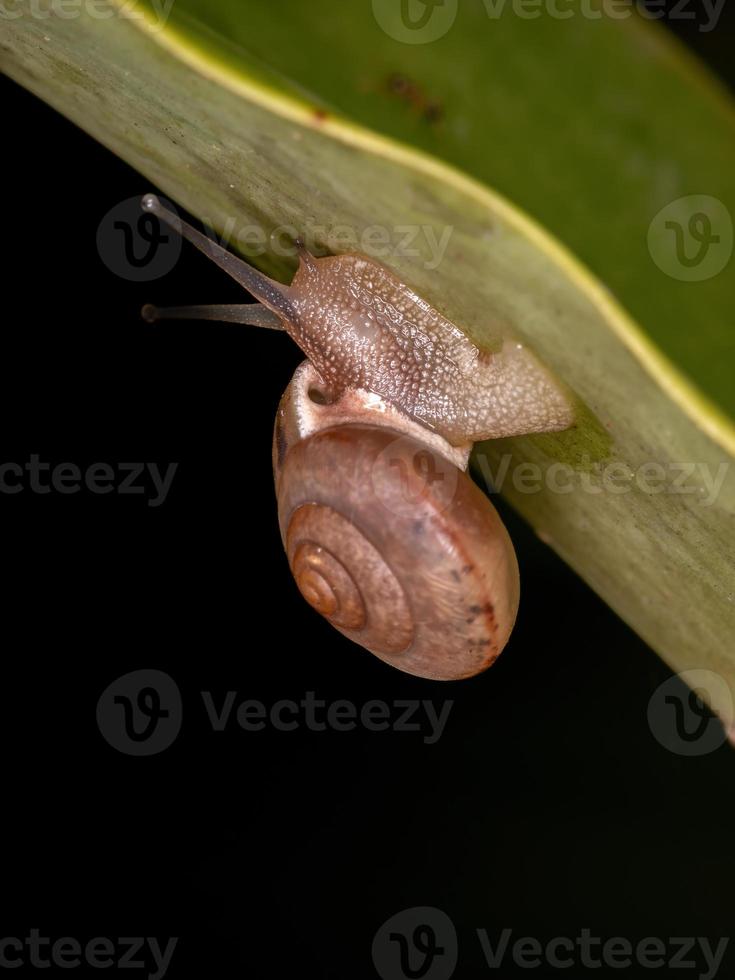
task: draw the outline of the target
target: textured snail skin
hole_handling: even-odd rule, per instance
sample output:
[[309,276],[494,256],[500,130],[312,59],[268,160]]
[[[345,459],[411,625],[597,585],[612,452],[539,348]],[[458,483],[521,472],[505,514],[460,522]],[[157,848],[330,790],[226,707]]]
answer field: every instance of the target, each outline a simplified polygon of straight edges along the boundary
[[376,425],[339,425],[320,431],[288,448],[280,463],[277,479],[279,523],[289,563],[302,595],[342,633],[397,668],[422,677],[447,680],[472,676],[492,665],[510,635],[518,607],[518,570],[512,544],[494,508],[469,477],[435,452],[395,430]]
[[[307,356],[334,397],[349,389],[371,392],[406,416],[456,446],[497,437],[561,430],[574,424],[572,399],[523,345],[506,339],[498,352],[482,352],[462,331],[375,259],[355,254],[316,258],[299,243],[300,265],[289,286],[268,278],[165,208],[154,194],[144,196],[142,206],[185,236],[263,304],[196,308],[193,315],[286,330]],[[145,314],[148,319],[188,315],[181,307],[166,311],[147,306]]]
[[287,331],[309,358],[297,371],[279,406],[274,434],[273,461],[282,538],[297,585],[308,602],[344,634],[402,670],[428,678],[455,679],[470,676],[488,667],[502,650],[513,627],[519,600],[519,573],[512,544],[494,508],[464,472],[473,443],[481,439],[563,429],[574,423],[571,401],[543,367],[519,344],[508,341],[494,354],[481,352],[465,334],[377,261],[355,254],[316,259],[299,243],[301,264],[289,286],[268,278],[181,220],[150,193],[141,205],[190,240],[255,297],[259,303],[161,310],[146,306],[144,316],[150,320],[191,315]]
[[335,395],[347,388],[371,390],[405,414],[456,445],[505,436],[564,429],[574,423],[573,409],[565,393],[528,351],[518,344],[507,340],[499,352],[482,354],[466,335],[378,262],[356,254],[316,258],[303,250],[300,266],[290,286],[284,288],[287,314],[278,311],[286,328]]

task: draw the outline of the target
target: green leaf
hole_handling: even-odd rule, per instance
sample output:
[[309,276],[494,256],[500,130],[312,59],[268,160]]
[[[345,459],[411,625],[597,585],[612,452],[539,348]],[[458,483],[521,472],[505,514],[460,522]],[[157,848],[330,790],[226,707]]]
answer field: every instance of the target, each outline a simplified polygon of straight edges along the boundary
[[[720,673],[735,692],[735,520],[735,450],[732,324],[734,281],[727,267],[700,281],[683,281],[688,266],[674,251],[675,228],[701,212],[712,220],[714,262],[728,248],[727,215],[735,212],[735,115],[715,83],[655,27],[635,19],[520,19],[509,10],[496,20],[488,18],[488,4],[463,2],[449,31],[430,44],[400,43],[379,26],[369,3],[177,0],[163,30],[152,7],[142,21],[139,7],[107,20],[93,17],[86,6],[78,18],[22,16],[5,23],[1,67],[127,160],[176,201],[220,231],[233,219],[271,231],[284,224],[310,232],[327,249],[345,250],[338,228],[346,225],[370,253],[366,229],[381,225],[400,243],[400,226],[429,227],[437,238],[450,231],[442,261],[433,269],[430,239],[419,235],[417,256],[392,252],[386,263],[483,346],[492,347],[507,333],[529,346],[574,392],[579,402],[578,427],[565,433],[487,442],[475,453],[476,472],[484,476],[511,460],[502,491],[535,528],[675,669],[706,668]],[[271,251],[255,261],[286,277],[290,264]],[[729,725],[735,718],[732,699],[719,692],[712,701]],[[656,220],[664,206],[696,194],[693,212],[684,201]],[[563,629],[574,613],[565,609],[549,630]]]

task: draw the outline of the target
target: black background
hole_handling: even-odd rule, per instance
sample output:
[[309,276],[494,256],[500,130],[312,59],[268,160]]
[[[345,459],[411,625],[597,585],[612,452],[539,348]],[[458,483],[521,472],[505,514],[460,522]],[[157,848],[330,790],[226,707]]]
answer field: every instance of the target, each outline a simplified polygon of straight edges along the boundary
[[[601,937],[729,936],[733,923],[733,756],[727,746],[697,759],[678,756],[659,745],[646,722],[649,698],[671,671],[501,503],[521,564],[523,595],[518,625],[507,650],[490,673],[448,686],[403,676],[339,637],[303,603],[290,580],[278,533],[270,468],[271,428],[276,406],[301,355],[285,336],[218,325],[145,325],[137,315],[142,302],[241,301],[236,287],[188,247],[171,275],[151,284],[135,284],[110,273],[96,252],[96,229],[110,207],[149,189],[144,179],[28,93],[0,79],[6,138],[3,156],[3,459],[24,463],[33,452],[49,463],[179,462],[168,500],[154,509],[140,496],[0,494],[3,564],[2,801],[5,835],[1,866],[0,935],[24,937],[35,927],[48,937],[180,937],[167,976],[372,978],[371,939],[387,917],[412,906],[437,906],[451,916],[459,937],[458,977],[489,977],[474,930],[534,937],[579,936],[584,927]],[[210,691],[218,702],[231,690],[269,704],[313,691],[324,700],[454,700],[444,737],[427,746],[420,733],[273,732],[211,731],[199,692]],[[184,708],[183,730],[169,749],[146,759],[123,755],[104,741],[94,719],[97,699],[116,677],[141,668],[166,670],[180,687]],[[680,20],[676,29],[732,85],[733,18],[726,13],[712,35]],[[719,976],[732,976],[735,951],[730,949]]]

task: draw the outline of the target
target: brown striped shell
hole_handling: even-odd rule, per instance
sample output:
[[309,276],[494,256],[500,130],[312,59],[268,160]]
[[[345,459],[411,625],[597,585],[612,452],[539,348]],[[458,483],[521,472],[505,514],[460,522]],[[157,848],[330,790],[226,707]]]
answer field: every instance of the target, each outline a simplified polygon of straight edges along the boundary
[[279,524],[290,567],[303,597],[346,636],[401,670],[427,678],[446,680],[471,676],[490,666],[507,641],[515,619],[519,595],[517,563],[510,539],[494,508],[466,474],[424,444],[385,426],[349,424],[324,429],[276,452]]
[[184,235],[254,296],[258,304],[161,310],[146,306],[146,319],[191,316],[286,330],[309,358],[297,371],[278,408],[273,454],[281,533],[291,569],[303,597],[343,633],[401,670],[429,678],[452,679],[473,675],[490,665],[505,645],[516,617],[519,594],[518,569],[512,544],[494,508],[464,472],[472,443],[489,438],[564,429],[574,422],[569,396],[521,344],[506,340],[499,351],[485,354],[458,328],[379,262],[354,253],[317,259],[300,244],[300,266],[289,286],[268,278],[173,214],[149,193],[141,205]]

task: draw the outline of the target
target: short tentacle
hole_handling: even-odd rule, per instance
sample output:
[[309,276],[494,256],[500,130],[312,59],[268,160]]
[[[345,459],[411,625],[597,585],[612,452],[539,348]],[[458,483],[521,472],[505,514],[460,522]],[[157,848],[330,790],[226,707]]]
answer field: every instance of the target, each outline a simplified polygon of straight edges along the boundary
[[198,305],[161,308],[146,303],[141,312],[143,319],[150,323],[165,319],[209,320],[253,326],[277,330],[285,330],[281,317],[260,303],[249,304]]

